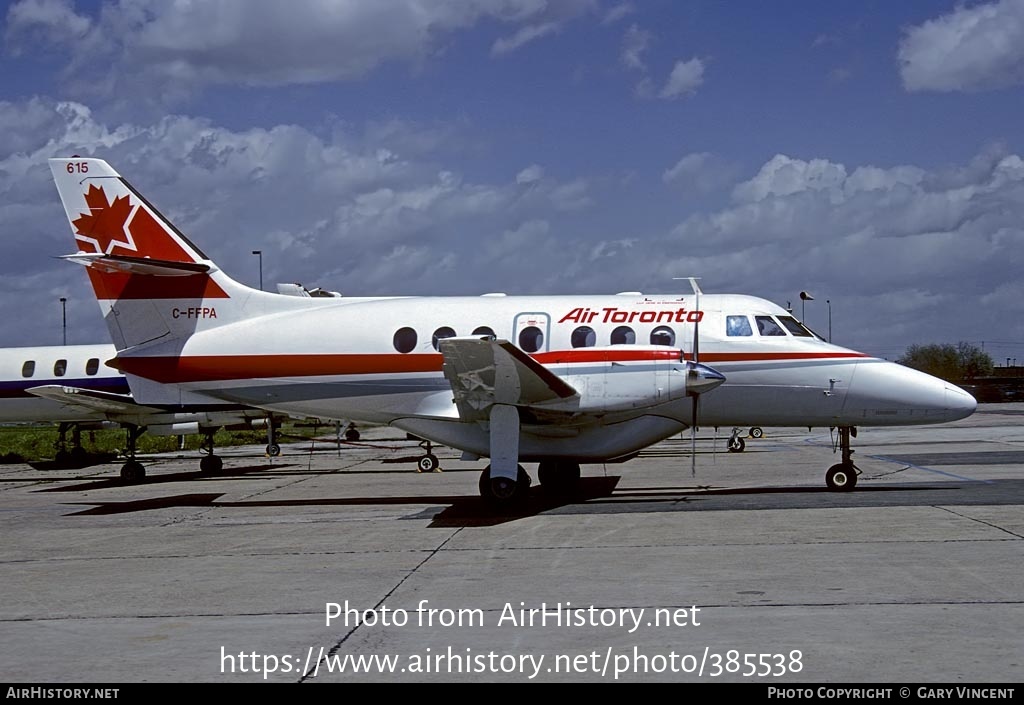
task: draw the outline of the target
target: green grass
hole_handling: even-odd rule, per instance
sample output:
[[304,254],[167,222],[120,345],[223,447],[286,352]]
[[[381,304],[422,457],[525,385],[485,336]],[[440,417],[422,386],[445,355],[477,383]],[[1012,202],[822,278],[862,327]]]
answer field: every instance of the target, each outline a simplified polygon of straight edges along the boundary
[[[0,426],[0,463],[19,463],[51,460],[55,457],[59,435],[57,425],[16,425],[12,426]],[[96,454],[118,454],[127,447],[126,431],[115,428],[81,432],[82,447],[87,451]],[[222,429],[214,434],[214,443],[217,448],[231,446],[266,443],[266,430],[240,431],[226,431]],[[155,436],[144,433],[138,438],[136,448],[139,454],[172,452],[180,449],[179,436]],[[318,434],[330,433],[332,425],[285,424],[279,431],[278,443],[299,442],[312,436],[315,430]],[[193,434],[185,436],[184,450],[198,450],[205,439],[203,435]],[[69,449],[72,436],[68,432],[67,439]]]

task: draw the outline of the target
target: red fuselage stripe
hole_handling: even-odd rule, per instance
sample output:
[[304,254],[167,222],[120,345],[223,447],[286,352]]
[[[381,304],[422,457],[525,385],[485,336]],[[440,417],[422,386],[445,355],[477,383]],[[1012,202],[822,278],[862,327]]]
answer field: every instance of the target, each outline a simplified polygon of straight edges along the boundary
[[[122,372],[164,383],[202,382],[251,379],[271,379],[325,376],[441,372],[443,357],[438,353],[422,354],[356,354],[240,355],[170,357],[136,357],[116,358],[109,363]],[[594,363],[679,360],[679,353],[674,351],[608,351],[572,350],[536,354],[532,357],[542,364]],[[870,356],[858,353],[837,352],[821,353],[706,353],[701,355],[701,362],[795,361],[865,358]]]

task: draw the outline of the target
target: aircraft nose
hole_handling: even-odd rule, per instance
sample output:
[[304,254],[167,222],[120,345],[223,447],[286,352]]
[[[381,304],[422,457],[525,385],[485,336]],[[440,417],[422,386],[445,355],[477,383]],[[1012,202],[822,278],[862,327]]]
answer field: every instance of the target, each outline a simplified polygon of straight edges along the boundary
[[687,394],[702,394],[716,388],[726,381],[725,376],[716,370],[703,364],[689,362],[688,365],[688,370],[686,382],[686,388]]
[[977,409],[977,401],[971,394],[960,388],[947,382],[945,386],[946,404],[947,412],[950,418],[947,420],[956,420],[968,417]]
[[875,360],[858,364],[848,391],[843,416],[864,425],[898,425],[947,422],[965,418],[975,411],[977,404],[973,396],[949,382],[896,363]]

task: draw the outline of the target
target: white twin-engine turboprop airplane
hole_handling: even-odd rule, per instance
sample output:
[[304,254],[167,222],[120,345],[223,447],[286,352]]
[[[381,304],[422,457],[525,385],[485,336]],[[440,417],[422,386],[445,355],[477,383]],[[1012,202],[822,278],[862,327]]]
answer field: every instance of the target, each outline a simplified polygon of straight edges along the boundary
[[[757,297],[735,295],[678,295],[540,296],[301,298],[253,290],[232,280],[101,159],[74,157],[49,161],[80,252],[66,258],[85,265],[118,352],[110,364],[126,375],[137,402],[169,408],[234,403],[295,415],[390,424],[422,438],[463,450],[463,459],[491,458],[479,481],[482,496],[499,504],[522,497],[531,481],[519,462],[539,461],[538,476],[545,489],[565,493],[579,482],[580,464],[620,460],[694,425],[838,427],[843,460],[829,469],[825,479],[832,489],[853,489],[858,471],[851,458],[850,436],[857,425],[905,425],[947,422],[971,415],[976,400],[952,384],[905,367],[823,342],[779,306]],[[421,470],[437,465],[428,448]]]

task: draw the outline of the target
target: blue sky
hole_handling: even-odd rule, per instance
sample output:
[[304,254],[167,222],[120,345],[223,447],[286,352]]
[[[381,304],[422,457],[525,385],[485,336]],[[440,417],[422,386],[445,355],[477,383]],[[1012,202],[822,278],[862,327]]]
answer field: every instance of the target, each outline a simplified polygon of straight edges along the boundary
[[104,341],[106,332],[80,269],[52,259],[73,247],[45,158],[76,153],[104,157],[235,278],[255,285],[259,277],[253,249],[262,249],[265,282],[296,281],[356,295],[416,294],[665,292],[679,287],[672,277],[701,275],[704,291],[750,293],[800,308],[798,293],[810,290],[806,322],[823,332],[830,299],[835,342],[892,359],[913,343],[969,341],[984,345],[997,361],[1024,356],[1024,120],[1024,0],[985,2],[618,2],[606,0],[396,0],[352,1],[206,0],[202,2],[23,0],[9,3],[4,17],[0,109],[0,214],[8,249],[0,265],[1,346],[60,342],[60,296],[68,296],[69,343]]

